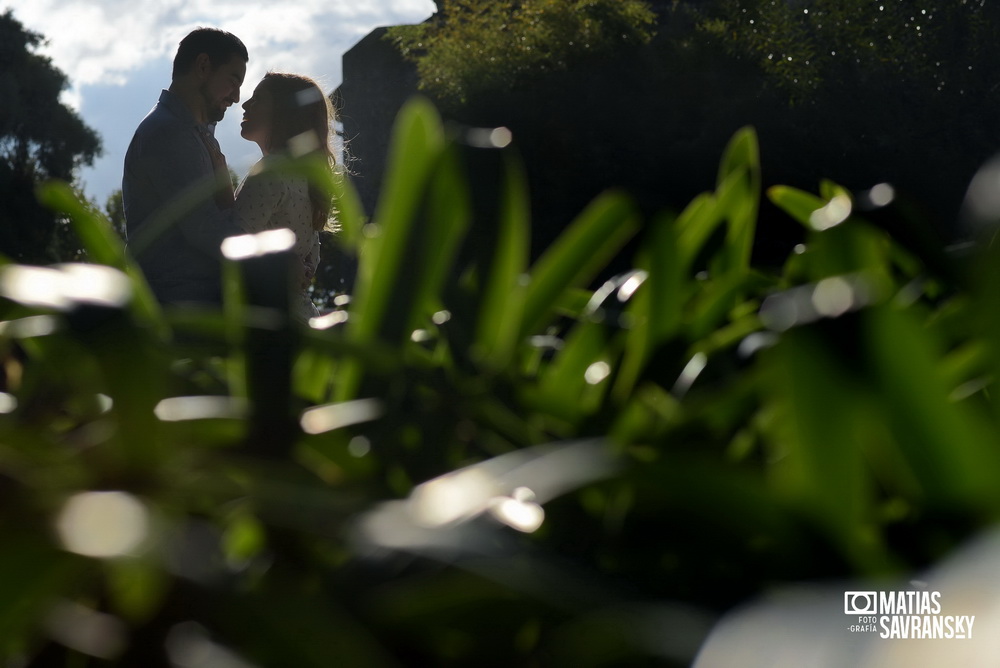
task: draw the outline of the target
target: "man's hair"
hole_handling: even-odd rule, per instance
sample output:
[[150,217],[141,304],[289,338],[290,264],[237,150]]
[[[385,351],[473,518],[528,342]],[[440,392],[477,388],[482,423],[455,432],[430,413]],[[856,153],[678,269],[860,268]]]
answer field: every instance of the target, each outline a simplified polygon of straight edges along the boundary
[[241,40],[231,33],[222,30],[211,28],[197,28],[184,37],[179,44],[173,63],[172,79],[191,71],[198,56],[203,53],[207,54],[213,69],[225,64],[234,56],[240,56],[245,63],[249,59],[247,49]]

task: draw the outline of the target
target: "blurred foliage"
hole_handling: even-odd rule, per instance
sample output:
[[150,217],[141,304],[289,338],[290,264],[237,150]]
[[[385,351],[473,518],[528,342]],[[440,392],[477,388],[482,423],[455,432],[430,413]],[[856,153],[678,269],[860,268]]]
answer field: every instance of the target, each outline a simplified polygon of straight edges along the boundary
[[767,0],[721,0],[701,9],[705,17],[699,27],[716,38],[728,53],[753,61],[774,82],[798,101],[812,99],[820,88],[833,88],[846,93],[869,81],[892,82],[895,87],[910,89],[913,95],[947,97],[973,94],[982,77],[978,69],[996,56],[998,34],[997,9],[992,3],[971,2],[915,3],[903,0],[849,1],[820,0],[806,4],[775,2]]
[[[289,257],[260,243],[229,254],[224,312],[159,308],[108,221],[56,181],[40,189],[41,201],[69,217],[93,264],[40,268],[8,264],[0,270],[0,348],[4,381],[0,400],[0,658],[13,665],[240,666],[688,665],[717,615],[772,585],[806,579],[903,573],[935,562],[1000,514],[1000,416],[989,393],[1000,362],[996,248],[981,248],[958,268],[909,252],[867,218],[894,204],[886,186],[856,194],[824,181],[817,195],[788,187],[768,188],[767,198],[803,225],[805,240],[777,271],[750,262],[762,191],[756,134],[744,127],[723,154],[715,186],[679,213],[642,222],[628,196],[611,191],[594,200],[538,260],[529,263],[528,196],[515,150],[463,146],[426,101],[414,100],[397,119],[384,191],[370,219],[346,181],[322,181],[336,196],[344,244],[359,254],[358,274],[351,302],[302,327],[290,321],[279,275]],[[595,273],[638,234],[632,269],[593,290]],[[477,207],[466,165],[492,166],[496,207]],[[305,162],[288,166],[321,180],[328,171]]]
[[43,40],[41,35],[27,30],[13,16],[12,9],[0,14],[0,110],[0,252],[17,261],[37,263],[77,259],[71,241],[64,236],[66,225],[49,211],[39,206],[33,195],[35,183],[50,178],[71,180],[76,167],[89,164],[100,152],[100,141],[96,133],[84,124],[76,112],[60,101],[60,95],[67,86],[66,76],[52,64],[50,59],[35,52]]
[[125,220],[123,198],[121,188],[112,191],[105,201],[103,212],[114,230],[125,240]]
[[588,58],[599,58],[624,45],[648,43],[652,36],[655,17],[647,3],[640,0],[444,0],[433,17],[422,24],[390,27],[385,37],[395,43],[403,55],[417,64],[421,89],[443,104],[460,104],[486,90],[504,90],[532,80],[542,73],[567,69]]

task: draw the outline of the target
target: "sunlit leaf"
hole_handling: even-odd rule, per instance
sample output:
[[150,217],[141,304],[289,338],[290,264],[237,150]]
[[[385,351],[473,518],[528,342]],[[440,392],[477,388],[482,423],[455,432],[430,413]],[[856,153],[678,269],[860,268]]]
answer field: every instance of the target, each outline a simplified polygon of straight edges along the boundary
[[727,208],[726,216],[728,221],[726,241],[727,270],[745,272],[749,266],[756,226],[761,187],[760,160],[756,134],[753,128],[745,127],[738,131],[730,141],[724,153],[720,166],[718,178],[718,188],[722,189],[731,179],[737,179],[738,185],[737,194],[730,202],[720,193],[719,198]]
[[333,181],[334,207],[336,211],[336,219],[341,227],[339,237],[346,246],[352,249],[357,249],[361,243],[363,227],[367,218],[356,190],[347,175],[337,175]]
[[68,184],[58,181],[50,181],[38,187],[39,200],[50,208],[68,215],[73,229],[79,238],[88,256],[92,261],[119,269],[131,278],[133,293],[133,302],[138,313],[146,322],[155,325],[163,336],[167,333],[160,307],[141,272],[127,255],[124,244],[105,217],[85,206],[78,196]]
[[498,241],[491,274],[486,283],[480,308],[476,339],[478,349],[488,365],[502,369],[512,353],[519,333],[525,287],[523,281],[528,259],[530,214],[526,180],[521,165],[512,158],[508,158],[504,175],[504,186],[498,219]]
[[405,277],[412,285],[412,304],[397,304],[400,309],[409,308],[408,333],[426,323],[427,318],[440,308],[441,290],[443,284],[451,273],[455,253],[470,223],[471,212],[469,196],[457,156],[453,150],[444,151],[433,173],[427,194],[426,217],[420,220],[409,249],[412,271],[405,271]]
[[170,587],[169,576],[156,561],[148,556],[142,556],[108,562],[104,565],[112,605],[115,612],[131,622],[136,623],[145,622],[155,614],[163,603]]
[[566,340],[565,345],[545,371],[540,380],[540,389],[551,407],[563,415],[576,415],[589,408],[583,400],[587,388],[611,383],[608,377],[611,372],[607,348],[607,333],[600,323],[586,321],[577,324]]
[[826,205],[826,201],[820,197],[799,189],[788,186],[772,186],[767,191],[767,195],[772,202],[791,216],[795,220],[811,228],[811,217],[813,213]]
[[673,336],[681,326],[685,302],[690,292],[680,255],[678,229],[672,216],[662,215],[653,221],[649,229],[647,242],[636,258],[636,265],[646,272],[647,278],[631,298],[627,313],[632,325],[627,330],[621,369],[615,382],[615,395],[620,402],[633,390],[654,348]]
[[675,222],[678,232],[677,246],[681,270],[684,275],[693,267],[696,258],[715,229],[722,222],[724,213],[719,206],[715,196],[707,193],[702,193],[690,202],[678,217]]
[[[437,111],[425,100],[416,97],[402,109],[395,125],[384,185],[373,221],[363,232],[368,238],[360,252],[358,275],[348,331],[351,338],[361,341],[379,336],[387,316],[401,317],[391,312],[391,305],[400,303],[393,291],[401,286],[400,280],[412,238],[412,229],[417,219],[428,181],[444,146],[444,133]],[[357,365],[345,365],[338,391],[340,399],[351,398],[361,371]],[[402,317],[407,322],[411,304],[405,304],[406,312]]]
[[827,179],[821,179],[819,193],[822,198],[828,201],[833,199],[836,197],[844,197],[851,198],[851,193],[845,188],[834,182]]
[[639,227],[634,206],[630,199],[620,193],[608,192],[598,197],[560,236],[545,252],[531,269],[531,279],[526,293],[521,331],[522,335],[537,331],[552,316],[554,306],[564,291],[587,281],[613,257]]
[[376,226],[369,232],[371,239],[365,245],[360,265],[357,292],[352,304],[356,318],[351,324],[359,335],[372,333],[392,298],[390,293],[403,261],[411,227],[416,219],[428,178],[437,161],[444,139],[440,121],[434,109],[427,102],[417,98],[409,103],[400,113],[394,130],[385,183],[372,224]]

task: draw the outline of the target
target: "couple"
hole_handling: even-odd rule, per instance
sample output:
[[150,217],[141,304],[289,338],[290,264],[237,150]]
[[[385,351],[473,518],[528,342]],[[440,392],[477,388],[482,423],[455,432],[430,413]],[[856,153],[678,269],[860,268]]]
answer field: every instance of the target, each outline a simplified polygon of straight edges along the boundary
[[313,80],[299,75],[268,73],[245,103],[240,135],[258,144],[263,155],[234,193],[227,166],[213,131],[230,105],[238,103],[248,60],[247,48],[234,34],[203,27],[188,34],[179,44],[169,89],[162,92],[156,106],[139,125],[126,154],[122,190],[128,243],[156,298],[163,304],[198,303],[221,304],[221,241],[229,236],[287,227],[296,234],[294,252],[299,261],[291,280],[299,295],[293,300],[295,316],[302,321],[319,314],[307,293],[319,260],[319,232],[329,224],[332,202],[323,190],[302,177],[267,169],[284,158],[318,154],[332,170],[335,161],[330,145],[332,112],[329,102]]

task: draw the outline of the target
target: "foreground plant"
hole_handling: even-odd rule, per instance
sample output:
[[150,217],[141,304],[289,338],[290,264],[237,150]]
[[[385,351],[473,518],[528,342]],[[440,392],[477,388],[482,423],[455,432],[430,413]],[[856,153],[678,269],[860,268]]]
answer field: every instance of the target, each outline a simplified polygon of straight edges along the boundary
[[[434,109],[418,99],[406,107],[397,123],[385,192],[369,220],[344,181],[324,182],[337,196],[345,244],[361,257],[351,304],[299,328],[290,322],[274,277],[288,253],[279,233],[230,244],[225,311],[162,310],[107,224],[53,183],[40,193],[47,203],[69,215],[94,264],[44,268],[6,265],[0,273],[5,392],[0,395],[0,522],[5,548],[0,556],[0,656],[38,666],[55,659],[127,666],[185,663],[200,652],[237,665],[326,665],[465,664],[492,659],[504,664],[610,665],[649,656],[687,666],[718,614],[773,583],[834,576],[899,573],[934,562],[975,531],[995,522],[1000,500],[991,479],[998,466],[996,413],[987,394],[996,363],[992,291],[929,271],[921,258],[857,215],[851,193],[824,183],[818,196],[778,186],[767,191],[771,200],[805,225],[806,239],[779,272],[754,267],[752,254],[761,188],[756,137],[750,128],[739,131],[723,155],[716,186],[676,216],[662,215],[643,224],[627,196],[611,192],[595,200],[536,262],[529,262],[527,196],[516,154],[509,148],[470,148],[446,133]],[[498,206],[480,218],[462,170],[477,150],[496,171]],[[593,290],[597,272],[636,234],[642,235],[632,269]],[[673,619],[654,645],[637,630]]]

